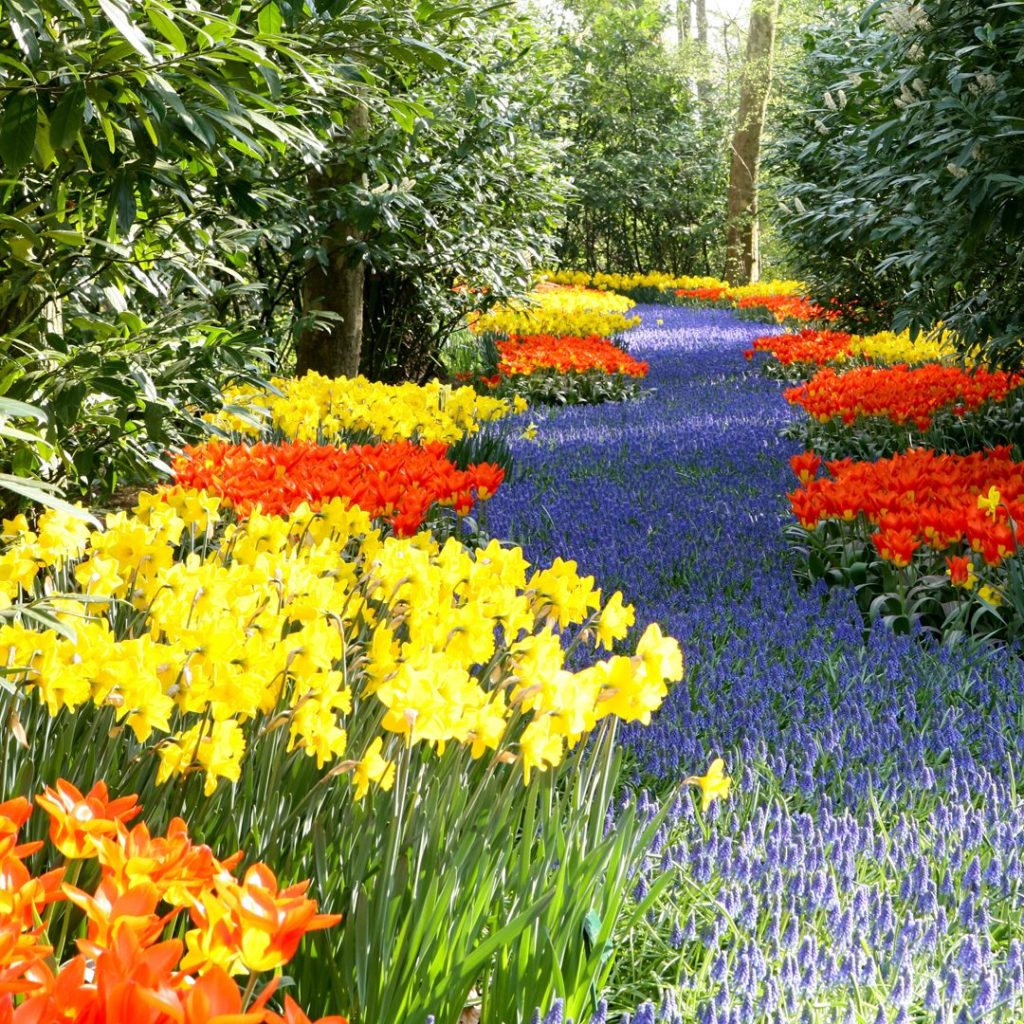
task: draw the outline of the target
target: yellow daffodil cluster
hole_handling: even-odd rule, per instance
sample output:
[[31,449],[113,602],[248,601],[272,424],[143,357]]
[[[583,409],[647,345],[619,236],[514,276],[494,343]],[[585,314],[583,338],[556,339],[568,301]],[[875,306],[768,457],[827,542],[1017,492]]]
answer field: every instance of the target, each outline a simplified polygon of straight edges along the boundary
[[743,286],[730,286],[728,282],[709,276],[677,276],[655,272],[643,274],[592,274],[582,271],[561,270],[544,272],[542,280],[557,284],[597,289],[603,291],[626,292],[639,288],[656,288],[663,291],[705,289],[722,291],[722,299],[736,304],[745,299],[759,299],[803,295],[806,291],[806,284],[791,280],[771,280]]
[[487,312],[471,317],[470,326],[475,333],[491,333],[505,336],[518,335],[522,336],[539,335],[586,337],[594,336],[607,337],[620,333],[640,324],[640,318],[626,316],[634,304],[630,299],[609,291],[601,291],[575,286],[560,286],[541,284],[523,301],[497,305]]
[[526,409],[522,399],[512,402],[477,394],[472,387],[455,388],[433,381],[424,385],[409,383],[390,385],[370,381],[362,377],[333,379],[311,372],[300,378],[275,379],[271,382],[277,393],[246,385],[226,390],[224,398],[225,410],[206,418],[215,426],[234,435],[255,436],[273,431],[287,439],[330,443],[347,433],[366,432],[385,442],[406,438],[426,443],[436,441],[451,443],[480,430],[480,425]]
[[142,496],[134,512],[109,515],[97,531],[60,511],[44,512],[34,532],[23,518],[5,523],[6,548],[0,556],[0,587],[8,605],[47,595],[61,627],[50,629],[10,613],[0,631],[0,657],[7,683],[33,692],[53,716],[93,705],[112,708],[114,717],[159,758],[158,780],[201,770],[207,793],[240,777],[247,750],[272,731],[287,728],[290,745],[338,774],[348,773],[360,800],[372,785],[388,788],[394,777],[393,752],[407,744],[464,744],[476,758],[489,754],[520,763],[525,778],[556,764],[606,716],[646,723],[683,670],[679,644],[652,624],[630,655],[614,654],[576,672],[566,668],[567,647],[588,642],[609,651],[631,631],[635,614],[618,592],[602,603],[601,592],[567,560],[533,570],[519,549],[492,542],[480,550],[422,533],[406,539],[382,535],[363,511],[334,500],[316,514],[304,505],[288,516],[254,515],[235,521],[202,492],[173,489]]
[[911,340],[910,331],[899,333],[884,331],[870,335],[852,337],[849,357],[861,357],[883,364],[939,362],[956,360],[958,353],[950,334],[939,327],[927,333],[919,335],[916,340]]
[[626,292],[639,288],[652,288],[664,291],[684,289],[715,287],[727,287],[726,283],[716,278],[707,276],[676,276],[659,272],[627,274],[590,273],[583,271],[545,271],[541,279],[557,284],[578,286],[596,289],[602,291]]
[[737,305],[745,300],[752,300],[771,299],[780,297],[799,296],[806,294],[807,286],[802,282],[791,280],[769,280],[746,285],[728,286],[727,298]]

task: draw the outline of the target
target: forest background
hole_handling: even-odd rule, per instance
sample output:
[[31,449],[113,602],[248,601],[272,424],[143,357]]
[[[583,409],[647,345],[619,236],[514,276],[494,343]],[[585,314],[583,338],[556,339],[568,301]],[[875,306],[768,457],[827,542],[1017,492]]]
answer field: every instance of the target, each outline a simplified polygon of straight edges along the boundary
[[941,320],[1002,366],[1021,362],[1024,184],[1019,157],[1024,129],[1024,3],[926,0],[920,3],[770,0],[719,6],[712,0],[570,0],[538,6],[351,0],[325,3],[13,0],[0,21],[0,392],[7,505],[31,498],[108,500],[123,482],[159,478],[167,451],[200,435],[200,415],[217,404],[223,383],[309,369],[389,380],[423,380],[444,371],[441,356],[474,310],[527,291],[544,268],[723,276],[735,282],[763,276],[796,277],[856,325],[927,328]]

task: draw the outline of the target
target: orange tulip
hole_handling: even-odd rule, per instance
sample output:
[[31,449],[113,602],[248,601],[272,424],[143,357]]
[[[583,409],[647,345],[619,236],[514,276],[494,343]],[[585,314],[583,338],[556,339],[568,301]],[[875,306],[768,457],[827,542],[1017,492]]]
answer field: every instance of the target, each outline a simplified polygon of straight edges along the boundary
[[45,788],[44,794],[36,797],[36,802],[51,816],[50,841],[69,859],[89,858],[96,855],[95,836],[115,834],[118,822],[128,822],[140,812],[136,795],[110,800],[105,782],[98,781],[84,797],[79,790],[64,780],[59,780],[55,789]]
[[239,948],[243,962],[252,970],[271,970],[293,958],[302,937],[308,932],[333,926],[341,920],[340,915],[318,915],[316,901],[304,897],[309,883],[303,883],[279,890],[275,875],[266,865],[258,864],[248,869],[240,886],[231,886],[223,889],[223,898],[237,923],[240,937]]
[[339,1015],[323,1017],[313,1022],[298,1005],[286,994],[284,1001],[284,1013],[280,1015],[269,1011],[266,1017],[267,1024],[348,1024],[347,1018]]
[[[810,531],[823,521],[847,522],[861,516],[879,529],[872,539],[881,555],[903,565],[920,545],[941,553],[962,542],[981,554],[989,565],[996,565],[1017,552],[1014,524],[1024,518],[1024,465],[1014,461],[1007,446],[963,456],[942,454],[920,448],[876,462],[837,461],[826,465],[831,477],[810,480],[789,495],[791,506],[800,524]],[[979,495],[990,495],[994,487],[1001,498],[996,509],[978,508]]]

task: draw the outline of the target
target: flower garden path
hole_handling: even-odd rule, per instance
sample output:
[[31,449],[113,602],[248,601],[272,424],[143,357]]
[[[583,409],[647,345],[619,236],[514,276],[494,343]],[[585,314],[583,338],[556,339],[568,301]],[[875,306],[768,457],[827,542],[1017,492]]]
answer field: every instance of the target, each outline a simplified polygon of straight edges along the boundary
[[538,440],[516,442],[517,473],[489,505],[490,532],[520,541],[534,560],[571,556],[609,592],[619,588],[636,604],[638,625],[657,620],[683,643],[688,672],[648,727],[624,732],[636,776],[662,792],[721,753],[734,777],[733,796],[713,808],[714,826],[706,834],[681,820],[661,858],[674,858],[701,889],[692,899],[676,895],[681,921],[673,937],[683,991],[690,984],[699,1021],[772,1021],[772,1006],[832,1006],[838,1022],[884,1007],[1017,1005],[1024,994],[1024,954],[997,931],[1000,917],[1020,924],[1024,814],[1011,792],[1024,718],[1024,671],[1007,653],[939,649],[877,627],[865,636],[860,615],[847,592],[800,591],[783,536],[794,446],[778,436],[791,414],[778,386],[744,360],[743,351],[766,326],[737,320],[731,312],[647,306],[630,340],[631,353],[650,362],[653,395],[641,402],[560,409],[539,420]]

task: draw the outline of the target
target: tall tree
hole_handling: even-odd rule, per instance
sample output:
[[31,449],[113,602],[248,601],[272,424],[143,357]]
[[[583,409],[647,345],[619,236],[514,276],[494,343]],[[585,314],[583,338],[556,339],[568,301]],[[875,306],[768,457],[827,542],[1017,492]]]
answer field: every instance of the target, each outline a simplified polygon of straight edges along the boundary
[[[690,37],[692,16],[691,11],[691,0],[677,0],[675,9],[678,40],[680,45]],[[699,4],[703,0],[698,0]]]
[[751,9],[748,36],[740,87],[740,96],[731,149],[728,201],[725,277],[736,284],[757,281],[759,274],[759,235],[758,184],[762,136],[771,81],[779,0],[754,0]]

